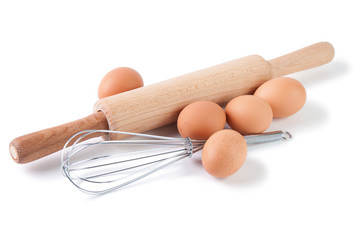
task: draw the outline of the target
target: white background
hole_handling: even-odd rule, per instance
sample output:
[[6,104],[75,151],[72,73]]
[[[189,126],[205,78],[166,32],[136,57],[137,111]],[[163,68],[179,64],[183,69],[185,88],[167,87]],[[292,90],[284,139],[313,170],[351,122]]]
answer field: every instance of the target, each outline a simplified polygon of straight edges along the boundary
[[[360,49],[361,0],[329,1],[150,1],[14,1],[0,1],[0,22],[1,138],[1,156],[0,239],[22,239],[31,237],[38,239],[159,239],[361,239],[361,200],[360,113],[361,93]],[[180,162],[145,181],[101,197],[91,197],[77,190],[61,175],[59,153],[27,165],[15,165],[8,152],[8,144],[14,137],[81,118],[90,114],[97,97],[97,87],[104,74],[117,66],[128,66],[138,70],[143,77],[146,85],[247,55],[258,54],[269,59],[320,41],[328,41],[335,46],[336,58],[328,65],[292,75],[306,86],[308,98],[304,108],[294,116],[273,122],[270,130],[283,129],[294,133],[293,141],[250,147],[246,162],[239,172],[231,177],[221,180],[209,176],[201,166],[199,156]]]

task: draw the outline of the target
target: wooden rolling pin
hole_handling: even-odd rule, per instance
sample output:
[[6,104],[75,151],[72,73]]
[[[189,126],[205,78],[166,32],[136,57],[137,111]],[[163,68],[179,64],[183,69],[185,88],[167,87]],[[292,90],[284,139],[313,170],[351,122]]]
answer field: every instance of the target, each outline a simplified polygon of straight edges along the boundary
[[236,96],[253,93],[258,86],[270,79],[322,65],[331,61],[334,56],[333,46],[327,42],[320,42],[288,54],[268,61],[257,55],[248,56],[161,82],[102,99],[95,103],[94,113],[82,119],[51,128],[28,134],[14,139],[10,144],[10,154],[16,163],[27,163],[45,156],[62,149],[66,141],[74,134],[82,130],[95,129],[106,129],[133,132],[144,132],[176,121],[178,114],[184,107],[192,102],[200,100],[208,100],[223,105]]

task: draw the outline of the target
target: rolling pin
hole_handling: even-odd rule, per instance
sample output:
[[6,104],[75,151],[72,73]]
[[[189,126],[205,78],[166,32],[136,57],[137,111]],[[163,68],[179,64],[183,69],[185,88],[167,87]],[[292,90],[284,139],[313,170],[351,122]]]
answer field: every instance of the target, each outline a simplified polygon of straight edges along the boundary
[[[175,122],[180,111],[187,105],[195,101],[202,100],[213,101],[223,106],[233,98],[245,94],[252,94],[261,84],[270,79],[326,64],[334,58],[334,48],[329,42],[319,42],[296,51],[268,61],[257,55],[252,55],[224,63],[140,88],[101,99],[96,102],[94,108],[94,113],[84,118],[55,127],[28,134],[14,139],[9,146],[10,154],[16,163],[27,163],[43,157],[62,149],[67,140],[74,134],[82,130],[95,129],[106,129],[131,132],[143,132]],[[105,136],[111,140],[114,136]]]

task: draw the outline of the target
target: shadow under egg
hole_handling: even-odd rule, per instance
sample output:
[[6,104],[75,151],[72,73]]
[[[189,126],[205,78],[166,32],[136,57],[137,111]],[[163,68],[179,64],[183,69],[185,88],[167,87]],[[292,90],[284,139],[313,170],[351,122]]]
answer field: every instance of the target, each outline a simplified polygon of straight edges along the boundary
[[249,156],[241,168],[234,174],[233,175],[223,179],[220,180],[225,184],[232,186],[238,186],[236,187],[251,185],[256,184],[262,182],[265,178],[267,174],[267,171],[264,165],[256,159],[253,158]]

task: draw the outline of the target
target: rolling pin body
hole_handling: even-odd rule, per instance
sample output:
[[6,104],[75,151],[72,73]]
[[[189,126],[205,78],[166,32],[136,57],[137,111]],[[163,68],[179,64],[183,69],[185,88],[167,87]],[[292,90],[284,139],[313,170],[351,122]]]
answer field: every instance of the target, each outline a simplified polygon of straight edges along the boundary
[[202,100],[206,100],[215,102],[221,105],[225,104],[233,98],[240,95],[252,93],[258,86],[272,77],[270,64],[258,55],[252,55],[188,74],[161,82],[99,100],[95,105],[94,110],[103,112],[107,118],[110,130],[117,130],[133,132],[144,132],[171,123],[175,121],[180,111],[187,105],[195,101]]
[[98,100],[94,107],[95,113],[83,119],[16,138],[10,144],[10,154],[17,163],[27,163],[59,150],[72,135],[85,128],[118,130],[132,132],[143,132],[174,122],[182,109],[189,103],[200,100],[206,100],[215,102],[221,105],[225,104],[233,98],[240,95],[253,93],[256,88],[267,80],[280,76],[304,70],[331,62],[334,56],[334,50],[331,44],[323,41],[280,57],[267,61],[257,55],[248,56],[161,82]]

